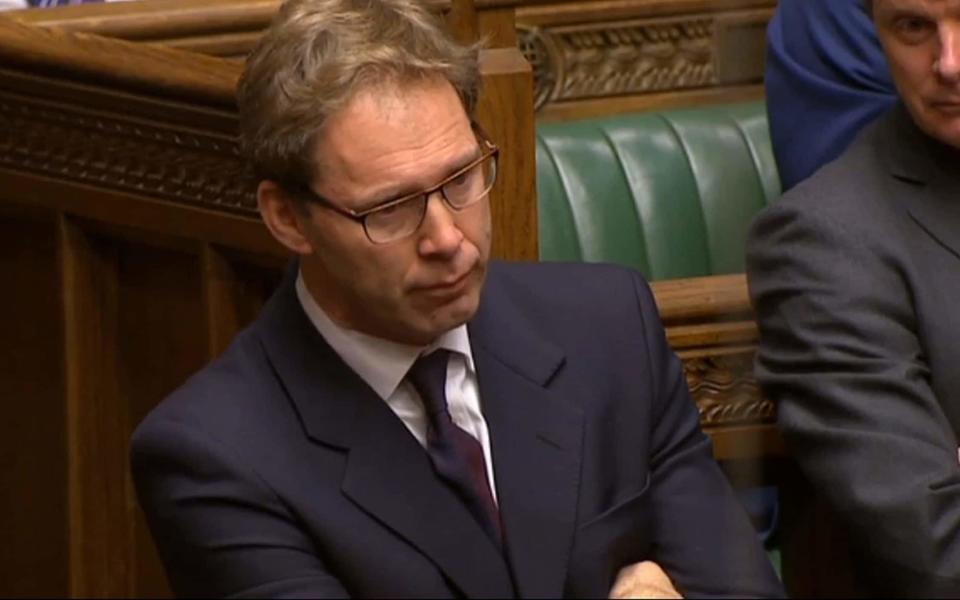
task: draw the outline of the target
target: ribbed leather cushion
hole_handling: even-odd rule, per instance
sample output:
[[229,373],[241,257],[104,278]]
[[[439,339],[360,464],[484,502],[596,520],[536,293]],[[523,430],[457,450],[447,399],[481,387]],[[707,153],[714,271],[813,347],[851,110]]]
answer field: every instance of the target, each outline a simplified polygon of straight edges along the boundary
[[745,236],[753,215],[780,195],[780,185],[769,139],[765,109],[761,102],[680,111],[635,114],[537,126],[537,170],[541,259],[615,262],[636,267],[652,280],[742,272]]

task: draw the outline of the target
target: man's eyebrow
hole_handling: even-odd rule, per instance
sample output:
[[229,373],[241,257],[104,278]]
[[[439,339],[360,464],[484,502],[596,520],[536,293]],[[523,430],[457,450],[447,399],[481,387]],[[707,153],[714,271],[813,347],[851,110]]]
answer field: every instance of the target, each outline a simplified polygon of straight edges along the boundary
[[886,5],[888,14],[896,18],[902,17],[915,16],[926,17],[930,16],[931,12],[930,8],[924,3],[913,0],[888,0]]
[[[403,197],[417,193],[425,189],[430,186],[410,185],[388,188],[367,201],[363,202],[356,212],[363,212],[371,210],[390,203]],[[438,182],[459,170],[462,169],[475,160],[482,154],[479,144],[475,149],[458,160],[451,163],[453,166],[447,170],[447,174],[436,182]]]

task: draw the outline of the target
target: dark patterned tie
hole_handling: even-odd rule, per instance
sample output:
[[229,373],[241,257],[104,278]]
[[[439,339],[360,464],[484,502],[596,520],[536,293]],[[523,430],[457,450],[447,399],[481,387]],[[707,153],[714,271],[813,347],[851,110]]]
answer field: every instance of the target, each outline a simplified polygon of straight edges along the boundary
[[474,437],[456,425],[452,420],[448,409],[445,391],[447,368],[450,352],[442,349],[418,358],[408,374],[408,378],[422,398],[428,418],[427,451],[436,472],[458,495],[498,546],[503,542],[499,514],[490,489],[482,446]]

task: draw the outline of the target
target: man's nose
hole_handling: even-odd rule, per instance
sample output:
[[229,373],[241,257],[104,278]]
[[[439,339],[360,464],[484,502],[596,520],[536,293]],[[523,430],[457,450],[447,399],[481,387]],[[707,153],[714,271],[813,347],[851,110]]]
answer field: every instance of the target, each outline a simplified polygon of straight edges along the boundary
[[454,214],[442,197],[438,190],[430,195],[427,200],[419,248],[421,253],[425,255],[439,255],[448,256],[454,254],[458,251],[464,236],[457,224]]
[[942,26],[940,34],[941,42],[941,48],[936,64],[937,74],[944,83],[953,85],[960,84],[960,23],[955,22]]

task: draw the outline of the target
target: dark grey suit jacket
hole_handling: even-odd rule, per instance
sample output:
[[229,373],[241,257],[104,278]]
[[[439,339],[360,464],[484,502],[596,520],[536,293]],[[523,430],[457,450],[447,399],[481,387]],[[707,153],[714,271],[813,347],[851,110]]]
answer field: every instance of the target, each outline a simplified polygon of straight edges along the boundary
[[493,263],[477,315],[468,325],[485,417],[488,423],[506,548],[501,553],[466,508],[434,474],[426,453],[382,400],[338,357],[308,320],[295,296],[292,272],[255,323],[222,356],[155,409],[134,434],[133,465],[138,492],[174,588],[185,596],[233,595],[255,597],[549,597],[570,596],[605,597],[619,568],[643,558],[659,561],[684,593],[693,596],[776,596],[783,592],[742,510],[715,463],[685,384],[682,366],[667,345],[649,289],[638,275],[621,268],[578,265]]
[[960,152],[935,142],[916,127],[902,107],[897,107],[864,132],[844,155],[790,192],[756,219],[749,238],[747,263],[750,289],[762,332],[756,374],[766,393],[778,403],[780,423],[788,443],[804,471],[849,528],[864,569],[859,577],[874,593],[960,595],[960,467],[957,448],[960,429]]

